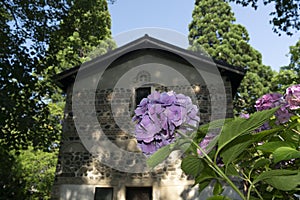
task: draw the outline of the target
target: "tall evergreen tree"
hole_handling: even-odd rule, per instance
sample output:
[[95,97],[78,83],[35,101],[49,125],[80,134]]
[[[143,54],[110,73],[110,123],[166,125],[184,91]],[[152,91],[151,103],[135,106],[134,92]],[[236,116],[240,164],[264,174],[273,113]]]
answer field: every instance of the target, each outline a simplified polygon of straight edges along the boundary
[[193,19],[189,26],[190,33],[189,34],[190,49],[194,51],[201,50],[202,47],[213,59],[225,62],[229,64],[249,70],[241,84],[235,97],[234,104],[236,114],[243,112],[247,112],[251,113],[255,111],[253,106],[255,102],[260,96],[269,91],[270,87],[270,82],[273,75],[271,68],[262,64],[262,57],[260,53],[249,45],[249,36],[246,29],[242,25],[234,23],[236,20],[229,4],[223,0],[210,0],[204,1],[200,0],[196,0],[194,10],[192,15]]

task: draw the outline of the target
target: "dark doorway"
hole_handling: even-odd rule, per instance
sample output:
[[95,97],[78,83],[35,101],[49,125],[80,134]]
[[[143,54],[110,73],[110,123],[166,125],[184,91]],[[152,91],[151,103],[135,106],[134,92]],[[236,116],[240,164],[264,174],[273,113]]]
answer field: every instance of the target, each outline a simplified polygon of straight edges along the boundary
[[126,190],[126,200],[152,200],[152,187],[127,187]]
[[98,187],[95,189],[95,193],[94,200],[113,200],[113,188],[102,188]]

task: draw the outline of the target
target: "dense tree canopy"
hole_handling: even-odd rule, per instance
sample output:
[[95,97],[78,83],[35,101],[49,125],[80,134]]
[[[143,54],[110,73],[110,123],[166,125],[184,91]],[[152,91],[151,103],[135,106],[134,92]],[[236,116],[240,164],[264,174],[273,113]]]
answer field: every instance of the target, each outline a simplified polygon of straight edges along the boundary
[[[105,0],[89,1],[85,0],[45,1],[7,1],[5,0],[0,2],[0,14],[1,22],[0,42],[1,48],[0,53],[1,57],[0,62],[0,96],[1,100],[0,119],[0,143],[4,149],[22,149],[28,146],[43,147],[47,149],[52,142],[58,139],[58,131],[55,124],[59,124],[59,119],[51,114],[49,106],[49,101],[57,91],[51,76],[64,69],[80,64],[86,60],[88,56],[87,54],[94,50],[98,50],[97,55],[107,47],[113,46],[113,42],[107,43],[102,41],[110,36],[110,18]],[[101,50],[97,49],[98,46],[104,47]]]
[[270,85],[270,81],[273,75],[271,68],[263,65],[262,62],[262,57],[260,53],[249,45],[249,37],[246,29],[241,25],[233,23],[235,22],[234,15],[229,4],[221,0],[210,0],[206,1],[196,0],[195,7],[193,13],[193,19],[189,26],[189,40],[191,45],[190,49],[196,51],[202,48],[215,60],[220,60],[232,65],[247,69],[248,71],[238,90],[234,104],[236,112],[253,112],[254,110],[253,106],[257,98],[258,98],[269,90]]
[[58,122],[50,116],[49,109],[43,98],[49,94],[48,86],[39,83],[39,75],[44,68],[40,61],[44,58],[47,45],[49,41],[51,33],[57,29],[58,23],[68,10],[68,1],[17,1],[5,0],[0,2],[0,21],[1,25],[0,36],[0,56],[0,96],[1,100],[0,119],[0,144],[2,148],[6,150],[26,148],[28,146],[43,147],[47,148],[53,141],[57,139],[57,135],[53,130],[52,124]]
[[274,90],[282,91],[284,90],[291,85],[298,84],[299,84],[300,80],[300,39],[295,45],[290,47],[290,53],[289,51],[290,59],[290,64],[286,66],[281,67],[279,73],[274,77],[272,83],[273,81]]
[[270,22],[273,26],[273,28],[274,32],[279,33],[282,31],[289,35],[292,35],[295,31],[300,30],[300,1],[298,0],[260,0],[262,1],[254,0],[228,0],[226,1],[233,2],[234,2],[243,6],[251,6],[255,9],[259,8],[258,7],[258,3],[262,2],[265,5],[270,5],[268,4],[274,5],[274,10],[269,14],[274,17],[273,18]]
[[[89,1],[85,0],[41,1],[5,1],[0,1],[0,22],[1,26],[0,35],[0,96],[1,100],[0,113],[0,160],[2,164],[0,170],[0,199],[48,199],[51,188],[57,157],[57,146],[61,131],[61,121],[63,114],[62,110],[64,105],[62,93],[52,79],[55,74],[73,66],[78,65],[92,57],[106,52],[107,48],[113,48],[115,44],[111,41],[110,24],[110,18],[105,0]],[[33,150],[32,147],[49,151],[49,153]]]
[[92,1],[82,0],[76,0],[70,10],[67,16],[65,16],[61,22],[58,30],[51,35],[50,47],[49,48],[47,62],[51,70],[56,73],[61,71],[78,65],[100,54],[106,53],[106,51],[115,47],[115,45],[111,38],[111,20],[106,0],[96,0]]

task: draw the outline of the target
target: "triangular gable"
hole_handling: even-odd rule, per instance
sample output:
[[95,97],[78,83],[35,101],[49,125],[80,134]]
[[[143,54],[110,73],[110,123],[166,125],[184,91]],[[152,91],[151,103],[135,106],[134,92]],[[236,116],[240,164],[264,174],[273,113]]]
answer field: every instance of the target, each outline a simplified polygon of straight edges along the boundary
[[242,68],[230,65],[223,62],[217,61],[210,58],[204,55],[199,54],[199,53],[187,50],[165,42],[149,36],[146,33],[146,35],[125,45],[115,49],[109,52],[83,64],[80,66],[76,66],[57,75],[56,80],[61,88],[65,90],[70,84],[74,82],[77,73],[79,69],[82,70],[92,71],[94,67],[96,67],[108,65],[120,57],[129,53],[137,50],[150,49],[154,49],[161,50],[172,53],[188,61],[193,61],[193,63],[204,63],[207,65],[217,66],[220,73],[224,74],[229,77],[232,87],[232,92],[234,96],[240,83],[244,76],[246,71]]

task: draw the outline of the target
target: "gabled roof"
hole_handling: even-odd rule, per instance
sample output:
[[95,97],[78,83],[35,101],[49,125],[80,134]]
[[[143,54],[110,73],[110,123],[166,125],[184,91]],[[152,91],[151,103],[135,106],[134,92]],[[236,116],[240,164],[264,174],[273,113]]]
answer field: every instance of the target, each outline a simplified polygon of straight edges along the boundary
[[199,54],[199,53],[184,49],[149,36],[147,34],[142,37],[131,42],[125,45],[115,49],[90,61],[86,62],[83,66],[76,66],[61,73],[56,76],[55,78],[58,84],[62,89],[67,89],[68,85],[74,82],[77,73],[80,67],[81,67],[81,70],[85,68],[87,69],[93,67],[93,63],[107,63],[107,61],[112,61],[126,54],[137,50],[148,49],[154,49],[166,51],[174,54],[181,57],[189,62],[191,60],[194,62],[216,65],[221,73],[227,74],[230,78],[232,86],[233,94],[235,94],[238,87],[245,74],[246,70],[245,70],[240,67],[233,66],[220,61],[214,60],[204,55]]

